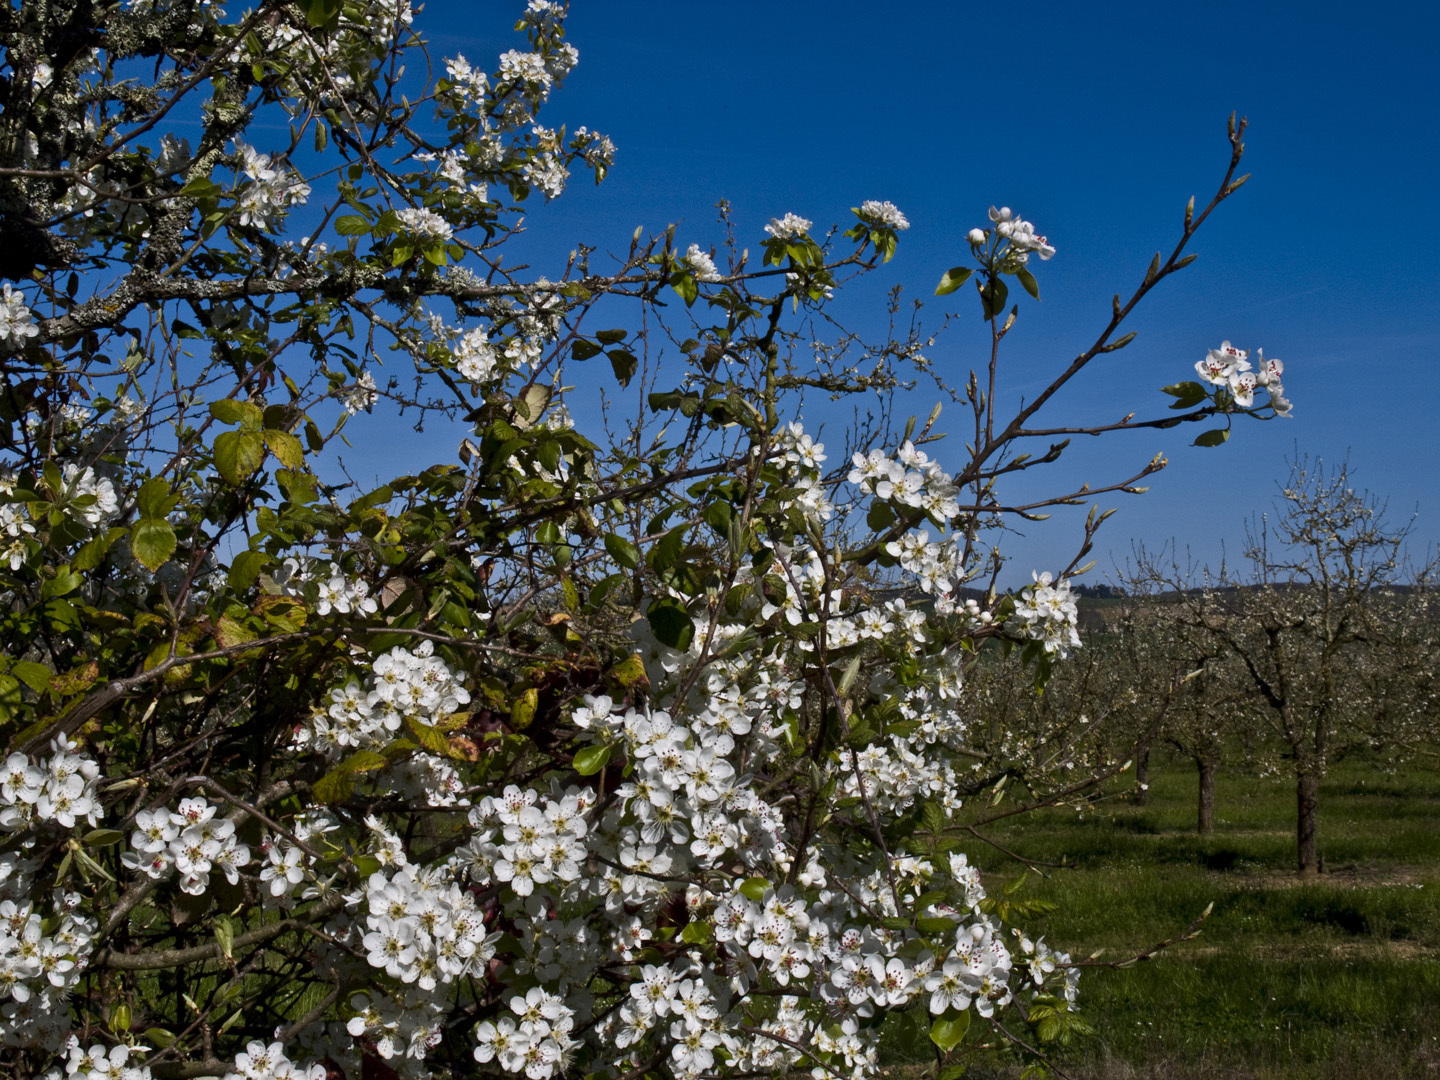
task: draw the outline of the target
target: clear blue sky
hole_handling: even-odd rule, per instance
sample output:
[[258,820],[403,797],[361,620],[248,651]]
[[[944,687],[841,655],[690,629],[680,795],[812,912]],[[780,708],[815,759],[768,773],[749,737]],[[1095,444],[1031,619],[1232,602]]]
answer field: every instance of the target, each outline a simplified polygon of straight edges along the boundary
[[[1348,453],[1355,483],[1388,498],[1395,521],[1417,511],[1416,550],[1440,539],[1436,481],[1440,355],[1440,289],[1433,263],[1440,239],[1440,63],[1440,5],[1220,3],[1198,8],[1148,3],[1032,3],[1014,11],[951,3],[757,2],[702,4],[576,0],[567,26],[581,62],[541,119],[610,133],[619,148],[614,171],[598,189],[578,179],[562,200],[532,209],[529,238],[556,256],[534,270],[557,274],[575,241],[621,250],[638,224],[654,231],[679,221],[681,242],[718,243],[713,203],[728,198],[753,251],[767,219],[793,210],[825,228],[864,198],[892,199],[913,223],[893,261],[843,315],[860,326],[877,317],[881,291],[894,282],[927,299],[943,270],[964,260],[964,235],[992,203],[1009,204],[1051,238],[1059,254],[1038,270],[1044,303],[1023,304],[1003,392],[1017,402],[1093,340],[1117,291],[1129,295],[1156,249],[1174,244],[1186,199],[1208,200],[1226,165],[1225,119],[1233,109],[1251,119],[1244,168],[1254,176],[1197,237],[1198,262],[1160,287],[1130,326],[1140,337],[1040,415],[1060,422],[1162,412],[1161,385],[1193,376],[1192,364],[1223,339],[1284,359],[1293,421],[1241,424],[1229,444],[1211,451],[1187,446],[1198,430],[1122,433],[1072,449],[1060,480],[1111,480],[1163,449],[1172,461],[1145,496],[1101,499],[1120,508],[1099,537],[1096,582],[1140,539],[1151,545],[1174,539],[1214,562],[1224,539],[1236,550],[1244,518],[1269,506],[1294,450],[1337,462]],[[432,0],[416,22],[437,57],[462,52],[478,66],[515,45],[516,2]],[[1069,559],[1084,513],[1060,513],[1015,544],[1010,584]],[[960,382],[987,343],[969,290],[926,304],[932,321],[956,309],[964,316],[934,355]]]

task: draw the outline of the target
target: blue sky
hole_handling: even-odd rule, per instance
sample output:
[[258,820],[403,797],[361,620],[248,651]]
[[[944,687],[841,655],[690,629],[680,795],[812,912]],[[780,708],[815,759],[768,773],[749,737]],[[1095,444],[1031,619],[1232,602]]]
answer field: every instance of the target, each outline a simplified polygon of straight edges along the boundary
[[[1039,415],[1057,423],[1163,412],[1159,386],[1193,376],[1193,363],[1223,339],[1284,359],[1293,421],[1242,424],[1221,449],[1189,448],[1197,429],[1126,433],[1074,447],[1045,483],[1115,480],[1162,450],[1171,461],[1144,496],[1101,499],[1120,508],[1098,539],[1096,581],[1140,539],[1151,546],[1175,539],[1201,559],[1218,563],[1223,540],[1237,551],[1244,519],[1269,507],[1294,452],[1350,462],[1354,482],[1388,499],[1394,521],[1417,514],[1413,546],[1420,553],[1440,539],[1435,474],[1440,388],[1440,287],[1432,264],[1440,235],[1437,189],[1440,5],[1220,3],[1201,10],[1153,3],[1029,3],[1020,17],[952,3],[732,2],[721,5],[575,0],[567,27],[581,62],[541,119],[610,133],[619,148],[614,171],[598,189],[579,178],[554,205],[534,207],[528,222],[536,272],[558,274],[575,242],[622,250],[637,224],[657,232],[678,221],[677,241],[718,244],[714,202],[730,200],[743,238],[756,251],[765,221],[793,210],[825,228],[865,198],[892,199],[912,221],[894,260],[838,309],[849,324],[876,326],[884,290],[897,282],[926,302],[927,324],[955,311],[962,317],[931,355],[959,383],[988,347],[972,291],[931,298],[941,272],[965,259],[964,235],[993,203],[1010,205],[1050,237],[1059,254],[1037,269],[1044,303],[1025,303],[1009,348],[1005,395],[1018,403],[1094,339],[1118,290],[1128,298],[1155,250],[1173,245],[1187,198],[1209,199],[1227,163],[1225,120],[1233,109],[1251,120],[1244,166],[1254,176],[1195,239],[1196,264],[1160,286],[1129,326],[1140,335]],[[437,57],[462,52],[477,65],[514,46],[515,3],[432,0],[416,23]],[[1010,585],[1070,559],[1084,511],[1061,512],[1011,545]],[[963,453],[959,415],[945,429]],[[927,413],[933,393],[907,411]]]

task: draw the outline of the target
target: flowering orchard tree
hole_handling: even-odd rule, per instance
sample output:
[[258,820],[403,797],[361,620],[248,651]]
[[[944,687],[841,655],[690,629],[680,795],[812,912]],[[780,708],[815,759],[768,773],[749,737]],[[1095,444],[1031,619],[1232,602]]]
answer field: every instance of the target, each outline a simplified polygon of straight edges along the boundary
[[1383,501],[1352,485],[1347,463],[1327,469],[1322,462],[1298,458],[1281,488],[1275,512],[1246,529],[1243,569],[1202,570],[1141,550],[1128,583],[1165,601],[1159,607],[1169,625],[1164,648],[1200,667],[1197,689],[1208,694],[1208,709],[1192,710],[1176,735],[1193,746],[1211,742],[1216,760],[1226,735],[1215,714],[1227,720],[1229,729],[1270,733],[1268,769],[1289,771],[1296,780],[1297,872],[1311,877],[1323,869],[1319,839],[1319,786],[1330,765],[1353,753],[1397,758],[1433,755],[1436,652],[1435,559],[1416,567],[1404,557],[1410,526],[1389,521]]
[[[431,79],[407,0],[263,0],[233,16],[207,0],[27,0],[1,7],[0,228],[4,589],[0,683],[0,1059],[7,1075],[280,1078],[498,1074],[688,1077],[812,1070],[817,1077],[872,1074],[886,1016],[953,1067],[991,1026],[1029,1047],[1067,1032],[1079,972],[1062,953],[999,918],[955,835],[956,746],[970,721],[962,676],[986,641],[1009,642],[1040,666],[1077,644],[1065,567],[1009,598],[960,589],[992,571],[988,529],[1084,493],[1008,506],[1003,478],[1057,458],[1065,435],[1219,419],[1201,443],[1220,441],[1234,417],[1283,414],[1276,364],[1251,375],[1243,352],[1213,351],[1167,415],[1091,428],[1038,425],[1039,409],[1098,356],[1128,344],[1121,323],[1154,285],[1185,265],[1194,230],[1240,185],[1241,123],[1219,188],[1099,333],[1038,397],[1007,419],[993,393],[1002,342],[1017,320],[1008,283],[1038,292],[1034,269],[1056,249],[1011,210],[994,209],[938,292],[976,283],[991,357],[955,394],[974,423],[970,447],[952,454],[927,424],[892,434],[881,418],[829,453],[796,420],[801,394],[875,395],[926,367],[918,335],[870,348],[812,346],[817,316],[846,278],[883,265],[909,222],[889,202],[863,201],[843,236],[789,213],[768,226],[757,261],[670,233],[642,238],[603,270],[579,247],[556,281],[519,276],[501,261],[523,202],[558,197],[573,171],[604,177],[614,150],[602,134],[543,126],[536,112],[577,61],[556,3],[531,0],[515,46],[487,69],[455,56]],[[338,482],[335,446],[372,412],[398,409],[467,425],[455,461],[417,465],[369,493]],[[566,407],[614,375],[624,413]],[[1126,490],[1165,464],[1160,458],[1089,492]]]

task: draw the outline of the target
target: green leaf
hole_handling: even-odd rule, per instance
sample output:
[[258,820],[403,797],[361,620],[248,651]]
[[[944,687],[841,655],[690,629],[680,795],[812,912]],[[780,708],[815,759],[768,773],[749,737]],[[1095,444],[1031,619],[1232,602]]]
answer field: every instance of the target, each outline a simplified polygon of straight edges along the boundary
[[595,336],[598,341],[604,344],[617,344],[623,341],[627,335],[627,331],[623,329],[610,329],[598,331]]
[[1169,385],[1161,388],[1161,392],[1178,399],[1171,408],[1189,408],[1195,406],[1208,397],[1207,389],[1199,383],[1194,381],[1186,381]]
[[933,935],[951,934],[955,931],[957,924],[953,919],[935,916],[922,916],[916,919],[916,927],[923,933]]
[[1022,266],[1016,270],[1016,276],[1029,295],[1037,301],[1040,299],[1039,293],[1038,284],[1032,273],[1026,267]]
[[253,402],[230,399],[224,399],[210,403],[209,410],[212,416],[224,423],[239,425],[248,430],[259,430],[263,420],[263,410]]
[[627,569],[637,569],[641,565],[642,555],[638,548],[630,541],[616,534],[608,534],[604,539],[604,545],[606,550],[616,563]]
[[983,316],[987,321],[998,317],[1003,311],[1008,295],[1008,287],[1001,278],[997,277],[980,286],[980,294],[982,301]]
[[49,599],[65,596],[79,588],[83,583],[83,578],[68,566],[62,565],[57,570],[55,577],[44,582],[42,586],[42,598]]
[[944,1052],[950,1051],[963,1040],[970,1026],[970,1013],[966,1011],[949,1010],[946,1014],[935,1019],[930,1030],[930,1040]]
[[358,750],[341,762],[340,767],[351,773],[369,772],[382,768],[388,764],[388,760],[384,755],[372,750]]
[[230,587],[237,592],[242,592],[247,589],[256,581],[261,570],[269,560],[269,556],[259,551],[247,550],[239,553],[233,558],[229,569],[228,580]]
[[601,346],[587,339],[577,338],[571,343],[571,352],[572,358],[578,361],[584,361],[600,354],[603,350]]
[[935,295],[943,296],[953,292],[964,284],[973,274],[973,269],[964,267],[954,267],[947,271],[942,277],[939,284],[935,290]]
[[132,1019],[130,1007],[123,1000],[112,1008],[108,1022],[108,1026],[112,1033],[119,1035],[123,1035],[129,1032]]
[[311,793],[317,802],[324,804],[335,804],[347,800],[354,793],[354,779],[352,773],[341,767],[333,770],[316,782]]
[[342,0],[302,0],[306,19],[310,26],[318,28],[337,20],[341,12],[343,5]]
[[921,1003],[903,1011],[900,1015],[896,1029],[896,1047],[912,1060],[933,1056],[933,1050],[928,1040],[929,1015],[925,1005]]
[[223,956],[227,960],[233,960],[233,949],[234,931],[228,918],[221,916],[216,919],[213,929],[214,936]]
[[652,603],[646,613],[652,630],[659,642],[671,648],[683,652],[689,647],[694,635],[694,623],[687,611],[675,600],[667,597],[659,599]]
[[876,497],[872,502],[866,517],[867,525],[875,532],[880,533],[888,529],[895,522],[895,513],[890,504]]
[[577,752],[574,756],[572,766],[579,775],[588,776],[597,773],[607,765],[611,756],[611,746],[607,744],[589,746]]
[[97,567],[104,558],[109,549],[127,531],[122,527],[116,526],[93,538],[78,550],[72,563],[75,569],[81,571],[89,571]]
[[173,554],[177,546],[176,534],[169,522],[162,519],[142,518],[132,527],[130,542],[132,552],[138,561],[151,571],[158,570]]
[[713,528],[719,536],[728,538],[734,518],[734,509],[729,502],[717,501],[707,505],[702,515],[703,520]]
[[178,501],[178,496],[171,496],[169,483],[160,477],[152,477],[146,481],[137,494],[137,509],[141,518],[164,518]]
[[528,428],[534,425],[542,416],[552,397],[552,390],[548,387],[536,384],[527,387],[512,400],[516,410],[515,424],[521,428]]
[[679,935],[680,940],[688,944],[702,945],[708,943],[713,937],[713,927],[711,923],[702,921],[692,921],[686,925]]
[[534,687],[530,687],[522,692],[511,704],[509,726],[516,731],[521,731],[529,727],[534,721],[535,715],[538,708],[539,698],[538,690]]
[[260,467],[264,459],[264,444],[258,432],[242,431],[229,431],[217,436],[214,446],[214,461],[217,470],[225,481],[233,486],[239,486],[250,478]]
[[738,886],[738,891],[748,898],[758,903],[763,900],[765,892],[771,887],[771,883],[764,877],[756,876],[748,879]]
[[[19,680],[8,674],[0,674],[0,722],[8,722],[15,718],[24,707],[23,697]],[[45,723],[41,720],[36,728]]]
[[286,468],[299,470],[304,466],[304,455],[300,441],[296,436],[277,429],[266,429],[263,433],[264,440],[271,452]]
[[54,675],[49,668],[42,664],[29,661],[13,661],[10,666],[10,672],[37,693],[43,693],[49,689]]
[[1205,447],[1219,446],[1228,440],[1230,433],[1229,428],[1220,428],[1207,431],[1203,433],[1195,439],[1193,445]]
[[680,271],[671,276],[670,283],[675,290],[682,298],[688,306],[692,305],[698,296],[698,285],[692,272]]
[[662,572],[676,565],[684,548],[687,526],[682,525],[669,530],[651,549],[646,560],[654,571]]
[[622,387],[627,387],[632,378],[638,370],[638,359],[630,350],[620,349],[612,349],[607,354],[612,366],[612,370],[617,380]]

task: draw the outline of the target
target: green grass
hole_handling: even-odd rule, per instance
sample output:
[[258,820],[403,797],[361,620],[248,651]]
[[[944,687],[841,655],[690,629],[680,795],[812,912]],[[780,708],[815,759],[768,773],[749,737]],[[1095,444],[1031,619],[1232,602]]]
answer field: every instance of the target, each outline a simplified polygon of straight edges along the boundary
[[[992,827],[994,840],[1030,859],[1067,863],[1072,869],[1052,869],[1025,894],[1061,904],[1043,925],[1047,940],[1079,957],[1102,949],[1101,961],[1120,961],[1180,932],[1211,902],[1215,906],[1199,937],[1174,945],[1149,961],[1121,970],[1094,968],[1082,977],[1082,1008],[1099,1035],[1057,1053],[1056,1060],[1074,1077],[1288,1080],[1315,1077],[1349,1080],[1440,1076],[1440,774],[1423,770],[1390,777],[1360,762],[1338,766],[1322,788],[1320,835],[1327,873],[1305,883],[1294,877],[1294,785],[1283,777],[1221,776],[1217,784],[1215,835],[1194,834],[1195,772],[1186,762],[1163,763],[1152,777],[1149,806],[1101,801],[1084,811],[1046,811]],[[971,854],[997,885],[1021,868],[992,849]],[[975,1067],[971,1077],[1016,1075],[1016,1070]]]

